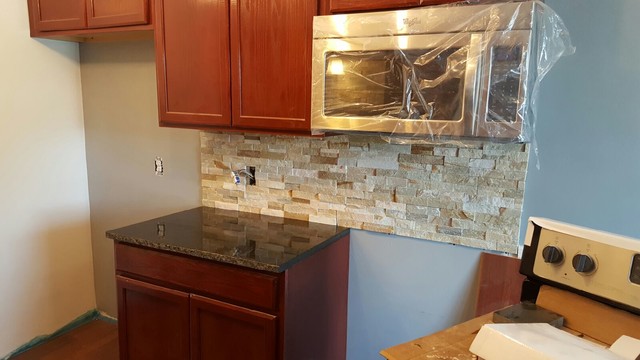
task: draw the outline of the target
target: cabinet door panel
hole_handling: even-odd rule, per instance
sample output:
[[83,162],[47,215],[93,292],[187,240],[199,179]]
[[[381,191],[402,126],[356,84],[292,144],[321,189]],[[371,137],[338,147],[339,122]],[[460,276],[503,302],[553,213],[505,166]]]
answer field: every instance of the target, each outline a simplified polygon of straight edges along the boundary
[[310,107],[312,27],[313,16],[317,14],[318,5],[317,0],[231,0],[231,49],[233,88],[233,126],[268,129],[299,130],[310,130]]
[[149,21],[149,4],[148,0],[87,0],[87,23],[89,28],[120,26],[147,24]]
[[212,359],[237,360],[276,360],[276,316],[191,294],[191,360]]
[[189,358],[189,294],[157,286],[116,275],[118,298],[118,323],[120,355],[120,360],[155,360],[160,359],[183,360]]
[[158,86],[159,117],[161,125],[214,126],[229,126],[231,122],[230,115],[229,27],[227,2],[223,0],[202,1],[198,0],[157,0],[156,5],[156,62]]
[[77,29],[81,29],[86,26],[85,9],[85,4],[84,0],[29,0],[31,3],[32,19],[35,23],[35,27],[40,31],[70,30]]

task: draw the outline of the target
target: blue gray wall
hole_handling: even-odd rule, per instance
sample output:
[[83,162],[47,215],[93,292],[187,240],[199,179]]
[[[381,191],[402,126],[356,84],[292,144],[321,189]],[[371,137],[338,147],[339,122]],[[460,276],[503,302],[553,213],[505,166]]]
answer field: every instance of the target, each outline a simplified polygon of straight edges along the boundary
[[[528,216],[541,216],[640,238],[640,221],[633,216],[640,213],[640,64],[640,23],[636,20],[640,11],[640,0],[546,0],[563,19],[570,32],[576,51],[574,55],[562,58],[543,81],[538,104],[539,109],[536,136],[538,144],[540,168],[536,168],[533,150],[526,185],[522,230],[523,234]],[[470,306],[459,298],[465,295],[464,285],[475,289],[474,276],[477,254],[475,250],[411,239],[354,231],[352,243],[349,310],[348,360],[377,359],[379,350],[438,330],[460,321],[460,317],[470,316]],[[474,300],[475,292],[467,292],[469,299]]]
[[530,216],[543,216],[571,223],[640,238],[640,222],[635,217],[640,211],[640,94],[640,23],[637,18],[640,13],[640,0],[547,0],[548,4],[561,16],[570,32],[576,51],[574,55],[562,58],[543,81],[538,105],[539,113],[536,135],[539,151],[540,170],[535,168],[535,159],[531,158],[525,193],[523,223]]
[[357,230],[352,230],[351,235],[348,322],[348,342],[347,359],[352,360],[382,359],[378,352],[383,349],[435,332],[473,317],[477,292],[477,272],[481,250],[442,243]]

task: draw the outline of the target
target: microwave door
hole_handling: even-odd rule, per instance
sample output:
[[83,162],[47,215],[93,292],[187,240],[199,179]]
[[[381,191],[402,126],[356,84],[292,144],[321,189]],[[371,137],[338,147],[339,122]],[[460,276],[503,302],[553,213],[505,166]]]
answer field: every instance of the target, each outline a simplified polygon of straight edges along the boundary
[[470,34],[431,34],[427,35],[393,36],[365,38],[314,39],[313,87],[312,92],[312,128],[325,130],[360,131],[407,135],[417,134],[455,136],[472,135],[477,64],[477,53]]
[[490,137],[496,140],[511,141],[526,141],[528,134],[526,123],[528,109],[526,89],[530,76],[530,60],[527,56],[531,40],[532,32],[527,30],[514,30],[507,32],[488,32],[484,34],[484,43],[485,49],[482,68],[477,127],[475,131],[476,136],[483,137]]

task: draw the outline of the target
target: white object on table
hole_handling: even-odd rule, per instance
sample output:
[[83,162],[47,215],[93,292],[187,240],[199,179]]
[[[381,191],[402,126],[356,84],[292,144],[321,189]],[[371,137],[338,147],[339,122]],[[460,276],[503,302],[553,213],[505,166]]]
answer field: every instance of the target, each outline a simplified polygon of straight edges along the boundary
[[487,324],[482,327],[470,347],[471,352],[487,360],[506,360],[510,359],[529,360],[573,360],[577,359],[586,360],[623,360],[626,359],[605,348],[544,323],[510,324]]

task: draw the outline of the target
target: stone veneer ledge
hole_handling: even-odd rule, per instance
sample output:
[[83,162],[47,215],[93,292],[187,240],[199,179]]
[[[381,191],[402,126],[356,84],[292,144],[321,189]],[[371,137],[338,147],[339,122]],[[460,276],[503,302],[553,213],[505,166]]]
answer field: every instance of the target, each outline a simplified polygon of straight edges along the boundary
[[[455,244],[515,254],[518,248],[518,237],[529,151],[529,147],[523,144],[509,144],[465,142],[464,146],[412,144],[389,144],[377,136],[336,136],[323,139],[301,137],[201,132],[202,198],[205,206],[304,220]],[[256,185],[234,184],[230,169],[240,169],[246,166],[256,166]]]

